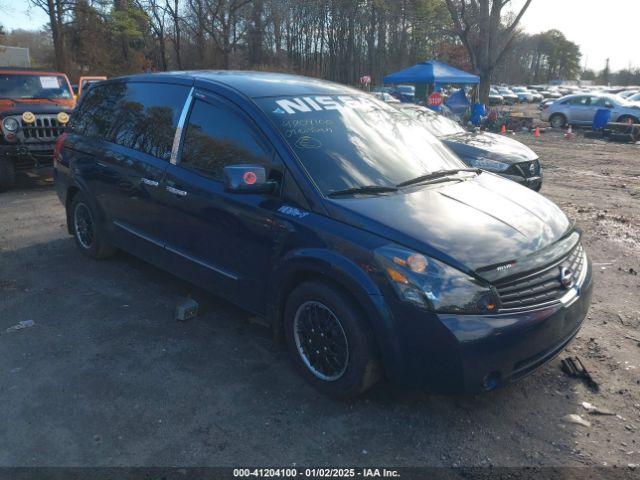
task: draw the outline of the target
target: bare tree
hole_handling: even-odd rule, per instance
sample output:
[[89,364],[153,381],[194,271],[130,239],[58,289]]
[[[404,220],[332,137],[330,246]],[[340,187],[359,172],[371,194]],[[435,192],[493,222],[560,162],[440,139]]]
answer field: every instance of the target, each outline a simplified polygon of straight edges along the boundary
[[445,0],[453,23],[455,32],[467,50],[472,64],[481,77],[480,90],[480,99],[484,102],[488,101],[489,90],[494,70],[508,51],[520,20],[528,8],[532,0],[526,0],[516,15],[510,20],[503,18],[503,10],[507,5],[511,4],[511,0]]
[[179,0],[165,0],[165,9],[171,19],[173,26],[173,35],[171,36],[171,40],[174,47],[174,51],[176,56],[176,62],[178,69],[182,70],[182,57],[181,53],[182,41],[182,31],[181,24],[182,20],[180,16],[180,5]]
[[227,69],[230,65],[230,60],[231,54],[235,49],[239,42],[244,39],[246,28],[246,24],[240,21],[240,14],[243,8],[251,3],[252,0],[205,0],[206,16],[206,21],[204,24],[205,31],[210,35],[222,56],[221,67]]
[[49,26],[51,31],[55,54],[55,66],[57,70],[65,71],[67,67],[67,55],[65,39],[65,25],[67,16],[74,4],[74,0],[29,0],[31,5],[41,9],[46,13],[49,18]]
[[166,18],[167,12],[164,5],[159,5],[159,0],[135,0],[135,4],[137,7],[146,11],[149,17],[149,24],[154,37],[155,36],[158,44],[160,64],[161,69],[164,71],[168,70],[168,63],[166,49]]

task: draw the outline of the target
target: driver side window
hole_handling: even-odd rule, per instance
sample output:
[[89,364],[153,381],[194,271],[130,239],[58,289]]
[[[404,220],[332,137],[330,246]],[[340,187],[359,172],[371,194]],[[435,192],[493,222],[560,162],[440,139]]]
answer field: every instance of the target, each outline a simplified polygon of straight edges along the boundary
[[604,98],[600,98],[596,103],[597,106],[602,107],[609,108],[613,108],[614,106],[610,99]]
[[256,164],[265,166],[268,170],[273,166],[271,149],[267,146],[251,124],[226,105],[196,99],[192,108],[186,128],[179,165],[202,175],[219,181],[223,180],[223,170],[225,166],[240,164]]

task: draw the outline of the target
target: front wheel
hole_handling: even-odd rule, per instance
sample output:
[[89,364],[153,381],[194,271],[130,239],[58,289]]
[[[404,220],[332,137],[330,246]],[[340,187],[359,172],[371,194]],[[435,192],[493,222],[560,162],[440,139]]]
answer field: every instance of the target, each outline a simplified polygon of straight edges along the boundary
[[550,119],[550,123],[553,128],[562,128],[565,126],[567,121],[565,116],[561,114],[553,114]]
[[628,123],[630,119],[631,121],[631,123],[636,124],[640,123],[640,121],[636,118],[630,115],[621,115],[617,120],[618,123]]
[[322,392],[335,398],[347,398],[356,396],[364,392],[379,380],[380,372],[372,333],[366,324],[359,309],[348,296],[335,287],[311,280],[299,286],[290,294],[285,306],[284,319],[284,329],[289,352],[296,368],[304,378]]
[[97,221],[97,216],[91,205],[82,193],[77,193],[72,200],[68,217],[71,223],[71,231],[78,246],[83,253],[93,258],[98,259],[107,258],[115,253],[115,248],[111,246],[105,238]]

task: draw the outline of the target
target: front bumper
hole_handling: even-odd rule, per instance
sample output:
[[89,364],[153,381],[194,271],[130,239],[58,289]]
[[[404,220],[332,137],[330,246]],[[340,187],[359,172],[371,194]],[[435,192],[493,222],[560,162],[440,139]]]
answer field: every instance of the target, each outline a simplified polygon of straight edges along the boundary
[[0,158],[8,159],[14,162],[16,169],[21,170],[42,167],[50,167],[53,163],[53,151],[55,142],[23,142],[25,143],[7,144],[0,145]]
[[390,308],[396,321],[397,343],[396,361],[387,372],[398,383],[427,386],[438,391],[473,392],[488,390],[514,382],[534,371],[560,353],[580,329],[589,307],[592,291],[592,272],[589,264],[583,283],[569,302],[520,312],[489,315],[478,315],[430,314],[400,302],[393,303]]

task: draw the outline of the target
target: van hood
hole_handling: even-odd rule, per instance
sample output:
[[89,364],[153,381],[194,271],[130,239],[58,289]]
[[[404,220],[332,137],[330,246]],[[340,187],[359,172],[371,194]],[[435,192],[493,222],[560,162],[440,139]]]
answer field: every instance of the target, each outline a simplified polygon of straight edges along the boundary
[[368,231],[396,243],[441,260],[457,268],[468,271],[517,259],[536,252],[560,239],[572,228],[572,224],[563,212],[551,201],[527,188],[493,174],[485,172],[468,180],[419,186],[388,195],[351,198],[331,199],[327,205],[332,216],[340,221]]
[[538,155],[527,146],[509,137],[485,132],[465,132],[440,138],[444,143],[460,157],[479,157],[499,161],[505,163],[516,163],[526,161],[531,161],[537,159]]

